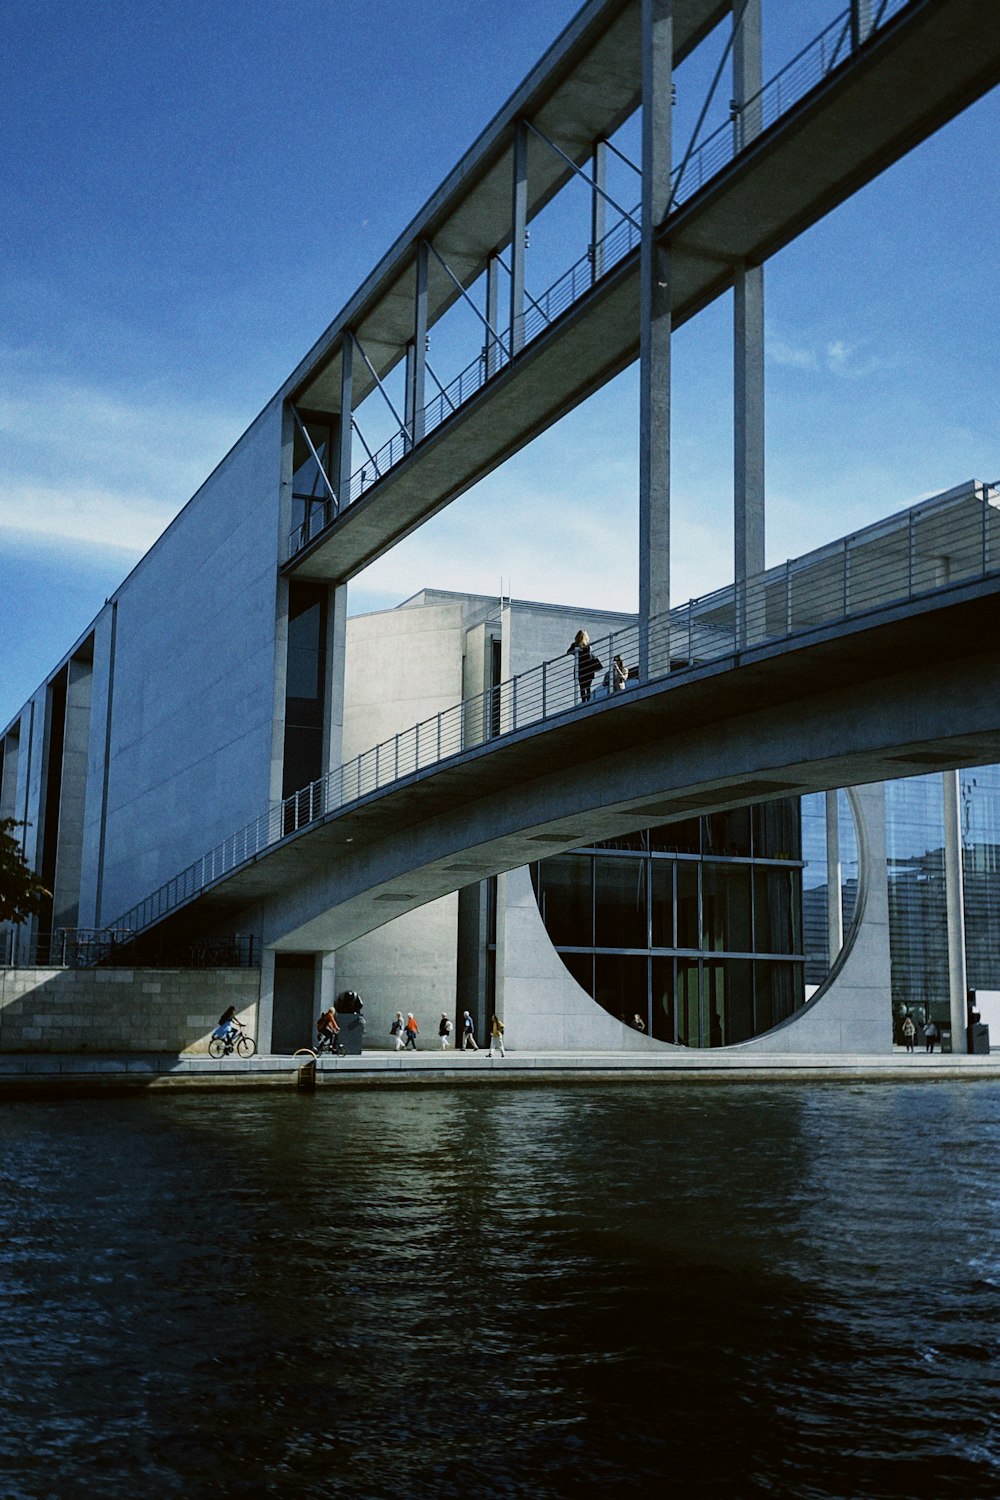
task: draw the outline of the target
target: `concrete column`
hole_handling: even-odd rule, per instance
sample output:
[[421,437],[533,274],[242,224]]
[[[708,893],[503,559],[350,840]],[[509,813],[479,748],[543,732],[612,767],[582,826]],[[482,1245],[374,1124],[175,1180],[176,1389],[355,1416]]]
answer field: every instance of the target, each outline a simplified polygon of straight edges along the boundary
[[511,247],[510,326],[510,342],[512,358],[522,348],[524,341],[525,267],[528,189],[527,174],[527,126],[519,120],[514,127],[512,183]]
[[968,1051],[967,973],[964,916],[964,891],[961,828],[959,771],[942,772],[944,827],[944,860],[950,1013],[953,1053],[964,1053]]
[[839,828],[839,795],[837,791],[828,791],[825,795],[826,825],[827,889],[828,958],[831,966],[835,963],[841,952],[844,939],[842,873]]
[[341,355],[341,397],[339,438],[333,479],[341,511],[349,504],[352,460],[353,361],[354,345],[353,335],[345,332],[342,340]]
[[[765,439],[764,378],[764,291],[763,266],[740,263],[734,271],[734,577],[737,588],[737,645],[745,645],[765,635],[763,591],[748,586],[765,568],[765,506],[764,483]],[[733,42],[733,97],[739,109],[737,124],[740,146],[745,146],[760,133],[761,123],[758,97],[762,81],[761,0],[748,0]],[[734,0],[734,16],[738,16],[741,0]]]
[[317,1016],[334,1005],[336,997],[336,951],[316,953],[315,958],[314,985],[314,1009]]
[[261,954],[260,987],[257,1022],[257,1053],[263,1055],[270,1054],[272,1047],[272,1034],[275,976],[275,953],[273,949],[263,948]]
[[595,143],[592,154],[592,170],[594,186],[591,195],[591,227],[592,281],[596,282],[603,273],[605,255],[603,241],[606,230],[606,200],[602,195],[606,190],[607,145],[601,140]]
[[325,728],[324,763],[327,773],[342,765],[343,749],[346,660],[347,584],[330,586],[327,599],[326,637]]
[[417,443],[424,436],[426,395],[426,363],[428,332],[428,246],[422,239],[416,245],[415,276],[414,327],[411,361],[412,368],[408,371],[407,390],[407,419],[413,442]]
[[[640,419],[639,564],[640,675],[646,679],[650,670],[648,622],[668,612],[670,599],[669,515],[670,499],[670,365],[672,314],[669,251],[658,242],[655,231],[666,217],[670,195],[673,32],[671,0],[642,0],[642,170],[643,174],[640,311]],[[664,642],[664,655],[669,658],[669,643]]]

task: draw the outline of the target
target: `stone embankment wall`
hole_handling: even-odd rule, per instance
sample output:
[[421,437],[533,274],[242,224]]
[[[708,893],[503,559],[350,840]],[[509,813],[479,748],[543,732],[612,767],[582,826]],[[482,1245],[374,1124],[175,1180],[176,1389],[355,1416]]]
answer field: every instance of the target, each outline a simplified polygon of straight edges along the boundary
[[144,969],[0,968],[0,1053],[137,1053],[206,1054],[209,1037],[223,1011],[232,1004],[249,1033],[256,1036],[260,970],[243,968],[199,970]]

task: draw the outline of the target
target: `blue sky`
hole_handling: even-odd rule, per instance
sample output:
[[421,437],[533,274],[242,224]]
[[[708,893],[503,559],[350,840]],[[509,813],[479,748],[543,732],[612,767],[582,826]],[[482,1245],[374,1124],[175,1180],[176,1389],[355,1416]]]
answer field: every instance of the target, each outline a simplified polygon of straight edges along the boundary
[[[240,0],[174,0],[162,8],[137,0],[6,0],[0,102],[6,157],[0,196],[5,273],[0,292],[0,725],[5,724],[236,439],[577,9],[576,0],[543,0],[501,12],[480,0]],[[771,261],[766,275],[768,560],[779,560],[965,479],[999,477],[996,151],[1000,104],[991,94]],[[591,606],[634,608],[636,593],[637,378],[630,370],[361,577],[351,588],[351,609],[386,607],[425,586],[493,591]],[[675,336],[672,589],[677,600],[721,585],[729,575],[731,546],[731,302],[723,298]],[[836,0],[765,0],[766,77],[842,8]],[[677,156],[715,59],[711,46],[678,77]]]

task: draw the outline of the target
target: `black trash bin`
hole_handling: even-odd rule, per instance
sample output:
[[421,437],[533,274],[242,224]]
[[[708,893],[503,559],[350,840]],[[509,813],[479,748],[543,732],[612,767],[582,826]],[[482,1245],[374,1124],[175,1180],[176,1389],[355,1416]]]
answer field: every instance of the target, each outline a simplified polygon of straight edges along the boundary
[[363,1012],[363,1003],[356,991],[346,991],[337,999],[335,1007],[340,1028],[339,1039],[344,1048],[345,1055],[361,1056],[363,1049],[365,1022]]
[[969,1027],[968,1047],[971,1054],[988,1055],[990,1051],[989,1026],[981,1022],[972,1022]]

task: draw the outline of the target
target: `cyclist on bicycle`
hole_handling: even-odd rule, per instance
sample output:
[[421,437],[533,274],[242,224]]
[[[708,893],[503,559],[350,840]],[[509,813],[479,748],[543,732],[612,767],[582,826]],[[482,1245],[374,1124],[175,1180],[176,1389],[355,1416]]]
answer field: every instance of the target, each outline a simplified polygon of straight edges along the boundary
[[327,1043],[333,1049],[340,1030],[333,1006],[319,1016],[316,1025],[318,1041]]
[[220,1018],[217,1026],[212,1034],[212,1039],[219,1039],[230,1045],[236,1038],[240,1030],[235,1005],[230,1005]]

